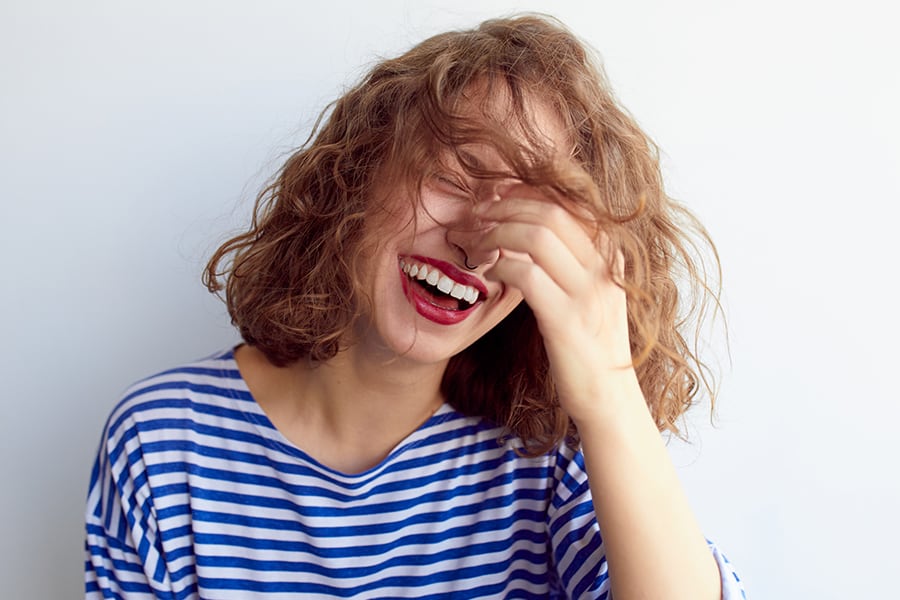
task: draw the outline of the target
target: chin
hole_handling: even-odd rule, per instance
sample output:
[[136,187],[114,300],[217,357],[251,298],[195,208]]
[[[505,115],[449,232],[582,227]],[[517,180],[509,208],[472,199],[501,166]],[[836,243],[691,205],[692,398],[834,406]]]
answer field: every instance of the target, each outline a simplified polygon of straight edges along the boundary
[[380,336],[386,351],[392,356],[404,362],[422,365],[443,365],[452,357],[465,349],[469,344],[452,343],[446,334],[438,335],[419,329],[409,328],[404,336]]

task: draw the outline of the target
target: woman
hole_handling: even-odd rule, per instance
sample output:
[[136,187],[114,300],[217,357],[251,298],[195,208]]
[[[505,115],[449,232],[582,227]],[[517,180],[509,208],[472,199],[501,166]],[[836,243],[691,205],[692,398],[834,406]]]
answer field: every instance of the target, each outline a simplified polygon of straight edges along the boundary
[[309,143],[290,158],[273,184],[261,195],[251,229],[221,246],[207,266],[207,285],[224,295],[244,345],[138,382],[111,415],[93,474],[87,512],[87,597],[242,598],[257,596],[406,597],[738,598],[743,594],[731,567],[700,533],[660,437],[689,406],[702,378],[702,366],[675,325],[682,320],[673,272],[680,266],[696,289],[707,289],[686,249],[691,216],[664,195],[654,146],[616,102],[584,47],[559,24],[539,16],[485,22],[475,30],[435,35],[397,59],[385,61],[334,104]]

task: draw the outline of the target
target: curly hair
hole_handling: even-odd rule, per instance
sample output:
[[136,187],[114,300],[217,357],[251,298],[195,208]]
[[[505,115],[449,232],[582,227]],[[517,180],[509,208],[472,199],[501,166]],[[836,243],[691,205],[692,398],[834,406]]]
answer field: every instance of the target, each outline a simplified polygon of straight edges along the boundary
[[[678,431],[677,421],[703,387],[714,397],[713,381],[689,336],[698,337],[700,322],[710,303],[718,309],[718,256],[706,231],[684,207],[665,195],[656,146],[617,102],[595,55],[560,23],[543,15],[485,21],[475,29],[437,34],[398,57],[378,63],[364,79],[324,110],[306,143],[288,159],[275,179],[258,197],[250,229],[221,245],[208,263],[203,279],[211,292],[224,292],[230,315],[246,343],[259,348],[274,365],[284,366],[300,360],[327,361],[348,344],[355,321],[371,307],[361,288],[365,259],[378,247],[377,224],[384,213],[374,185],[387,172],[406,184],[415,202],[423,184],[449,150],[473,178],[510,177],[539,188],[577,216],[597,237],[602,230],[623,254],[626,268],[618,283],[626,290],[632,359],[649,408],[660,430]],[[555,386],[533,312],[523,301],[504,321],[450,360],[440,387],[446,399],[461,412],[490,419],[521,439],[527,454],[540,454],[562,441],[577,442],[577,431],[559,405]],[[558,114],[573,148],[565,158],[552,153],[528,116],[528,102],[538,99]],[[457,149],[470,143],[487,144],[498,151],[512,172],[486,172]],[[463,94],[477,85],[482,92],[482,115],[461,108]],[[509,98],[510,112],[499,119],[488,100],[499,92]],[[715,269],[711,273],[702,257],[704,245],[711,253]],[[511,133],[509,118],[515,119],[517,135]]]

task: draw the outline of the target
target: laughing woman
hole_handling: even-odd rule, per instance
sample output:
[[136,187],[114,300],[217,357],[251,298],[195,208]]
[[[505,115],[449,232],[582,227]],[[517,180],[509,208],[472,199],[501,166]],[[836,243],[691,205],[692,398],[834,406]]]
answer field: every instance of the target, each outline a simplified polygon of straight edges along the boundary
[[[489,21],[474,30],[436,35],[396,59],[384,61],[333,105],[308,143],[291,157],[259,200],[250,230],[222,245],[208,265],[205,282],[224,297],[244,344],[142,381],[131,388],[109,418],[92,478],[87,507],[87,598],[183,598],[314,597],[715,599],[743,597],[736,576],[718,550],[703,538],[659,434],[672,429],[699,389],[702,365],[677,325],[685,320],[678,308],[714,300],[686,249],[705,236],[686,211],[665,195],[653,144],[616,102],[588,51],[559,24],[542,16]],[[679,299],[675,273],[682,273],[701,298]]]

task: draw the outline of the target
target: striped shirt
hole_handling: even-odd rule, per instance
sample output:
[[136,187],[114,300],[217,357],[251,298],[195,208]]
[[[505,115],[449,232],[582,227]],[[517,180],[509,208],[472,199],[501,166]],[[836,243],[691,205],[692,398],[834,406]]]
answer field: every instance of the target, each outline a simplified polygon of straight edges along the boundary
[[[345,475],[321,465],[285,438],[255,402],[238,371],[232,350],[140,381],[129,389],[110,417],[92,473],[86,513],[86,598],[187,598],[244,599],[252,597],[419,598],[610,598],[609,581],[603,541],[595,519],[581,453],[564,446],[533,459],[516,454],[516,440],[483,420],[462,415],[446,404],[401,443],[378,466],[359,474]],[[715,547],[710,545],[722,572],[725,599],[743,598],[735,573]]]

